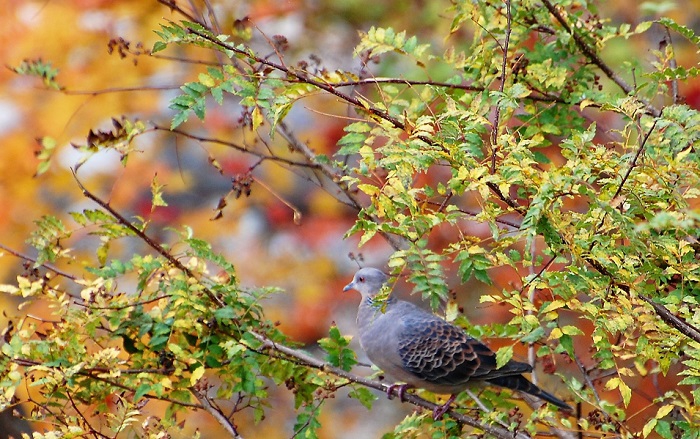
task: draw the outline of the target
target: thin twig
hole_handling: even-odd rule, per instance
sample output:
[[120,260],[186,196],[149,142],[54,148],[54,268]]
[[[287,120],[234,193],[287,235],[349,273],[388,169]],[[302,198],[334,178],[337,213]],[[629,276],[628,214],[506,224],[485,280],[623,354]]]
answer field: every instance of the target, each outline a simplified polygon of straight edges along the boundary
[[311,85],[327,92],[351,104],[357,108],[361,108],[372,115],[388,121],[397,128],[405,130],[406,128],[405,124],[385,111],[368,104],[362,102],[359,99],[336,90],[333,84],[314,79],[307,72],[290,69],[283,65],[274,62],[221,40],[195,29],[187,28],[187,32],[198,36],[208,41],[214,45],[235,53],[246,57],[258,63],[284,73],[304,83]]
[[[499,88],[500,95],[503,94],[507,77],[506,71],[508,58],[508,53],[511,31],[512,22],[511,7],[511,0],[506,0],[506,13],[507,23],[505,33],[505,39],[503,47],[503,51],[501,71],[501,80]],[[495,175],[496,169],[496,158],[498,151],[498,137],[501,109],[499,100],[496,105],[493,126],[491,132],[491,147],[492,151],[491,156],[491,166],[490,173]]]
[[[1,249],[14,256],[23,260],[36,264],[37,260],[36,259],[21,253],[10,248],[0,243],[0,249]],[[76,277],[53,266],[45,263],[41,263],[40,266],[48,270],[53,272],[58,275],[64,277],[73,281],[77,281]]]
[[[637,292],[638,297],[649,304],[654,310],[657,315],[666,323],[670,326],[675,328],[684,335],[699,343],[700,343],[700,330],[691,324],[673,314],[664,306],[655,302],[647,296],[641,293]],[[584,260],[601,274],[610,278],[612,286],[618,288],[629,295],[633,289],[628,285],[622,284],[614,281],[614,276],[598,261],[590,257],[585,257]]]
[[[656,118],[640,144],[621,181],[615,193],[610,199],[614,201],[620,194],[633,169],[635,168],[638,160],[646,146],[647,142],[655,128],[658,121]],[[599,231],[602,227],[609,213],[605,212],[598,223],[595,230]],[[594,239],[590,244],[588,249],[589,253],[593,248],[596,242]]]
[[190,391],[193,395],[200,403],[205,411],[207,411],[229,434],[234,439],[244,439],[237,430],[235,425],[230,418],[225,415],[220,408],[211,401],[206,394],[206,390],[199,390],[194,388],[190,388]]
[[[94,375],[90,370],[84,369],[76,372],[75,374],[80,376],[99,381],[114,387],[131,392],[136,392],[136,389],[98,375]],[[177,405],[198,409],[204,409],[200,405],[163,396],[159,396],[148,393],[142,397],[149,399],[164,401]],[[41,362],[33,360],[21,358],[12,358],[9,360],[20,366],[27,367],[39,366],[57,369],[57,367],[50,367]],[[108,373],[111,371],[108,370],[101,373]],[[0,355],[6,355],[1,353],[0,353]]]
[[635,154],[632,160],[615,193],[612,198],[613,200],[620,194],[622,190],[624,185],[629,177],[632,171],[636,166],[638,160],[646,146],[647,142],[654,130],[659,119],[655,119],[652,125],[644,137]]
[[[317,163],[320,169],[345,195],[349,199],[351,206],[358,210],[362,209],[362,204],[359,200],[345,184],[340,181],[342,175],[341,171],[330,164],[318,162],[315,153],[303,142],[298,141],[289,127],[283,121],[278,123],[279,131],[291,145],[292,149],[301,153],[308,160],[312,163]],[[406,248],[407,243],[405,239],[401,237],[382,232],[382,235],[393,248],[397,250]],[[375,222],[380,223],[379,218],[374,217],[370,218]]]
[[[677,69],[677,61],[675,55],[675,51],[673,47],[673,42],[669,27],[665,26],[664,27],[666,34],[666,38],[664,38],[660,44],[660,50],[664,47],[670,47],[671,53],[671,57],[669,61],[669,67],[673,69]],[[674,105],[678,103],[679,94],[678,79],[674,77],[671,81],[672,101]]]
[[700,330],[693,325],[675,315],[664,306],[654,301],[644,294],[638,293],[638,297],[648,303],[662,320],[670,326],[675,328],[684,335],[699,343],[700,343]]
[[159,91],[176,90],[182,87],[174,84],[173,86],[149,86],[127,87],[112,87],[103,89],[87,90],[75,90],[61,89],[56,91],[66,95],[84,95],[95,96],[103,94],[116,93],[141,92],[146,91]]
[[[536,358],[536,349],[534,341],[528,342],[528,363],[533,367],[532,370],[530,380],[534,385],[538,385],[538,375],[535,368],[534,369]],[[523,287],[520,292],[528,285],[536,279],[540,277],[548,267],[552,264],[555,259],[554,255],[540,270],[536,275],[534,272],[535,264],[531,264],[529,267],[531,278]],[[530,245],[530,261],[536,261],[536,244],[537,240],[533,239]],[[530,304],[534,305],[537,288],[533,287],[528,293],[528,300]],[[534,311],[533,307],[528,306],[527,311],[527,315],[534,315]]]
[[[107,211],[121,224],[126,227],[175,266],[178,269],[184,273],[189,277],[195,279],[199,279],[194,273],[173,256],[159,244],[152,239],[144,232],[135,226],[107,203],[86,189],[84,185],[80,182],[74,169],[71,169],[74,177],[84,196],[90,199]],[[226,305],[212,291],[205,287],[202,289],[208,297],[216,304],[222,308]]]
[[206,26],[206,24],[189,13],[181,8],[176,2],[175,0],[156,0],[157,2],[162,4],[166,6],[170,9],[179,13],[185,17],[190,21],[194,22],[202,26]]
[[108,436],[103,434],[95,429],[90,423],[81,410],[79,410],[70,392],[65,392],[71,405],[91,434],[96,437],[100,437],[104,439],[112,439]]
[[263,160],[268,160],[277,162],[291,166],[301,167],[315,169],[319,169],[320,165],[317,163],[313,163],[290,160],[283,157],[272,155],[268,155],[248,148],[242,145],[229,141],[221,139],[207,137],[196,135],[180,129],[170,129],[170,128],[158,125],[154,125],[154,130],[174,133],[193,140],[205,143],[211,143],[229,147],[238,151],[255,156]]
[[578,356],[574,352],[573,358],[583,377],[584,381],[589,389],[593,392],[594,397],[596,400],[599,407],[602,403],[599,394],[592,381],[585,366]]

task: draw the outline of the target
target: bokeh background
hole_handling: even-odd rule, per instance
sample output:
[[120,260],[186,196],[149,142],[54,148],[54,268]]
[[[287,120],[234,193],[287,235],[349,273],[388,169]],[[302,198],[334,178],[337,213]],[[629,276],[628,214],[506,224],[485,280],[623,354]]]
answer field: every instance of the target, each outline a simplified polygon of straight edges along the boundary
[[[357,212],[337,201],[333,188],[319,184],[314,174],[266,162],[254,168],[250,197],[229,195],[232,178],[244,175],[257,159],[221,146],[176,137],[161,131],[142,136],[136,140],[140,152],[130,157],[128,167],[121,166],[117,153],[101,153],[89,159],[77,173],[83,183],[122,212],[151,220],[150,233],[166,243],[172,236],[167,227],[191,226],[196,236],[207,240],[234,263],[244,284],[278,286],[285,292],[271,297],[264,304],[268,319],[279,321],[283,331],[314,353],[315,344],[335,321],[344,334],[353,334],[357,296],[340,292],[360,264],[383,267],[392,250],[379,236],[358,250],[358,237],[343,238],[354,221]],[[33,256],[26,242],[35,220],[48,213],[71,223],[68,211],[96,207],[82,196],[70,170],[83,156],[71,143],[83,145],[90,130],[111,129],[111,119],[125,116],[168,127],[172,111],[167,108],[181,83],[195,78],[204,67],[172,58],[211,59],[211,53],[177,49],[158,59],[144,55],[158,38],[153,31],[162,23],[183,18],[154,0],[4,0],[0,8],[0,61],[6,67],[41,58],[60,70],[58,81],[66,89],[62,92],[47,89],[35,78],[19,76],[8,68],[0,68],[0,245]],[[248,17],[247,25],[254,24],[252,46],[268,54],[270,50],[264,38],[279,34],[288,38],[287,60],[292,63],[317,56],[325,67],[359,71],[362,63],[351,55],[360,31],[366,31],[372,26],[393,27],[439,47],[451,21],[448,1],[290,0],[212,1],[221,32],[234,32],[236,21]],[[386,432],[412,408],[380,397],[371,415],[359,403],[341,394],[321,411],[322,434],[329,438],[377,437]],[[347,123],[347,108],[332,98],[315,95],[298,103],[287,118],[288,125],[319,154],[332,155]],[[663,14],[700,31],[700,0],[599,2],[599,14],[615,22],[637,23]],[[494,287],[477,284],[460,285],[456,277],[448,279],[469,319],[475,324],[509,320],[507,308],[479,303],[479,296],[518,284],[511,271],[493,272]],[[251,141],[254,135],[240,128],[241,108],[230,99],[222,106],[211,103],[204,123],[192,118],[182,128],[193,133],[243,143]],[[290,394],[284,390],[274,392],[267,418],[260,425],[241,428],[246,437],[289,437],[295,414]],[[633,53],[640,64],[651,62],[660,37],[652,32],[642,37],[613,42],[603,55],[608,62],[619,65]],[[36,177],[38,139],[48,135],[59,144],[48,172]],[[370,67],[376,76],[400,76],[426,79],[394,57]],[[0,260],[0,282],[10,282],[22,269],[22,261],[6,252]],[[208,438],[219,438],[218,426],[204,413],[189,421]],[[169,206],[152,210],[150,184],[156,173]],[[688,104],[700,109],[700,85],[690,83],[679,90]],[[695,49],[681,45],[676,52],[679,65],[695,65]],[[8,314],[16,313],[17,303],[0,294],[0,307]],[[649,404],[641,385],[635,391],[640,411]],[[219,200],[229,194],[222,217],[216,219]],[[489,235],[485,227],[473,223],[472,234]],[[286,148],[283,139],[268,139],[272,148]],[[89,233],[75,225],[77,242]],[[396,292],[406,296],[411,287],[400,284]],[[210,158],[221,164],[222,175],[210,165]],[[38,306],[25,311],[41,315],[47,311]],[[576,374],[576,367],[565,363],[561,368]],[[95,248],[85,243],[86,254]],[[294,210],[302,215],[295,221]],[[191,2],[201,9],[202,2]]]

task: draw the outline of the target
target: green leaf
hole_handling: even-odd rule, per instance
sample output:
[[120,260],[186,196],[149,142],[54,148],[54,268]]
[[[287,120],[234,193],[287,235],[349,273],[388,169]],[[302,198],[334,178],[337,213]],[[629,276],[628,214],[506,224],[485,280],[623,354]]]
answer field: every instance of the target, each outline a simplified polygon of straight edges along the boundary
[[356,399],[364,406],[369,410],[371,410],[373,401],[375,401],[377,398],[370,390],[364,387],[357,386],[353,390],[349,392],[348,396],[352,398]]
[[168,204],[164,201],[163,196],[163,190],[164,186],[159,184],[157,178],[157,173],[153,179],[151,183],[152,201],[152,206],[151,210],[153,211],[155,207],[161,206],[167,206]]
[[329,337],[319,340],[319,346],[327,352],[326,360],[332,365],[348,371],[357,363],[357,360],[354,352],[347,348],[351,338],[348,336],[342,336],[338,328],[334,324],[329,331]]
[[167,44],[164,42],[160,41],[156,41],[153,46],[151,53],[156,53],[166,49],[167,48]]
[[151,391],[152,387],[152,385],[147,383],[142,383],[137,387],[135,392],[134,393],[133,400],[136,401],[140,400],[143,397]]
[[510,346],[505,346],[498,349],[496,353],[496,364],[497,368],[501,368],[512,359],[513,355],[513,345],[508,345]]
[[574,354],[574,347],[573,338],[569,335],[563,334],[559,339],[560,344],[571,357],[573,358]]

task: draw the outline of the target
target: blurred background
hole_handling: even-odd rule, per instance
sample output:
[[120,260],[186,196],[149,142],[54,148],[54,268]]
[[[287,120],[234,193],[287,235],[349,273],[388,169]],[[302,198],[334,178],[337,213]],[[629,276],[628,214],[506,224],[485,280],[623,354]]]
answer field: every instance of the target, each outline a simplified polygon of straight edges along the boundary
[[[131,156],[127,167],[121,166],[117,153],[98,153],[77,172],[83,184],[128,216],[138,215],[151,221],[150,234],[167,243],[171,227],[191,226],[195,236],[209,241],[235,265],[243,284],[276,286],[285,290],[264,303],[268,319],[279,322],[283,331],[310,350],[335,321],[343,334],[353,334],[358,295],[340,292],[360,264],[384,268],[392,247],[377,237],[358,250],[358,237],[343,238],[354,222],[357,212],[337,201],[332,188],[319,186],[313,174],[244,155],[225,147],[155,131],[137,139],[138,153]],[[34,257],[25,242],[33,228],[33,221],[49,213],[76,227],[76,240],[86,233],[71,222],[68,211],[97,207],[82,196],[71,172],[83,155],[70,144],[85,145],[89,130],[112,130],[112,119],[125,116],[167,127],[172,114],[167,105],[178,93],[177,85],[194,78],[204,67],[171,58],[209,59],[211,53],[172,49],[155,58],[144,55],[158,38],[154,32],[162,22],[183,18],[154,0],[5,0],[0,8],[0,59],[5,67],[18,66],[24,59],[49,61],[60,71],[57,79],[65,91],[48,90],[35,78],[19,76],[6,67],[0,71],[0,245]],[[450,25],[449,2],[433,0],[368,1],[296,0],[211,0],[221,33],[234,33],[246,16],[255,27],[251,45],[265,53],[271,52],[263,36],[284,35],[290,44],[285,56],[290,64],[319,57],[324,68],[359,71],[362,63],[351,55],[361,32],[373,26],[392,27],[440,47]],[[379,437],[410,412],[411,407],[380,397],[370,417],[365,407],[341,394],[321,412],[322,434],[329,438]],[[296,135],[320,154],[333,155],[346,123],[347,107],[324,95],[299,101],[286,120]],[[700,18],[700,1],[627,1],[599,2],[599,14],[616,22],[635,23],[665,15],[699,32]],[[460,285],[454,272],[448,280],[472,324],[506,322],[510,317],[505,307],[478,303],[479,295],[497,292],[519,281],[510,270],[493,271],[494,287],[475,284]],[[203,123],[193,117],[181,127],[189,132],[244,144],[254,136],[240,127],[241,108],[232,99],[219,106],[212,102]],[[288,437],[294,421],[293,401],[285,388],[270,398],[274,408],[260,425],[241,428],[252,437]],[[636,52],[640,63],[649,63],[661,37],[650,32],[643,37],[614,41],[602,56],[612,64]],[[55,139],[57,148],[49,171],[36,177],[38,140],[43,137]],[[386,62],[371,66],[374,75],[426,78],[390,57]],[[0,260],[0,282],[11,282],[23,269],[21,260],[6,253]],[[250,196],[230,194],[232,178],[241,179],[254,166]],[[218,427],[205,413],[191,423],[207,438],[219,438]],[[169,206],[152,210],[150,184],[156,173]],[[689,105],[700,108],[700,84],[683,86],[681,94]],[[693,65],[696,61],[694,48],[678,46],[678,65]],[[17,303],[0,294],[0,305],[6,314],[16,312]],[[227,205],[218,219],[216,206],[228,193]],[[483,225],[473,224],[473,235],[489,235]],[[411,287],[400,284],[396,292],[407,297]],[[270,147],[287,147],[282,139],[275,137]],[[210,165],[212,159],[221,164],[221,174]],[[25,311],[39,315],[46,311],[34,307]],[[648,405],[648,398],[640,397],[639,409]],[[562,369],[574,372],[577,367],[565,364]]]

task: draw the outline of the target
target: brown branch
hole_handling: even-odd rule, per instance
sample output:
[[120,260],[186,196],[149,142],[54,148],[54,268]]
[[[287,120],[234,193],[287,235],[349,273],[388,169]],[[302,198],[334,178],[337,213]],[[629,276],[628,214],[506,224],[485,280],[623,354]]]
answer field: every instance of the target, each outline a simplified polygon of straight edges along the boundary
[[[102,382],[114,387],[131,392],[135,393],[136,389],[100,376],[92,374],[88,369],[75,372],[76,375]],[[182,406],[198,409],[205,409],[201,405],[184,401],[178,400],[164,396],[159,396],[151,394],[145,394],[144,398],[163,401]],[[9,360],[21,366],[28,367],[43,365],[41,362],[33,360],[21,358],[10,358]],[[61,369],[57,367],[48,367],[51,369]],[[103,373],[109,373],[108,369]],[[0,355],[6,356],[5,355],[0,353]]]
[[498,185],[492,182],[488,182],[487,185],[496,196],[502,201],[516,212],[521,215],[525,215],[527,210],[525,207],[521,206],[514,200],[510,196],[503,194]]
[[[654,310],[657,315],[668,325],[675,328],[684,335],[697,342],[700,343],[700,330],[674,314],[661,304],[657,303],[647,296],[641,293],[637,292],[638,297],[649,304]],[[583,259],[601,274],[610,278],[612,286],[618,288],[628,294],[630,294],[632,290],[630,286],[616,282],[613,275],[598,261],[589,257]]]
[[143,305],[159,301],[159,300],[166,299],[171,297],[171,295],[161,295],[150,299],[119,306],[97,306],[86,304],[77,304],[77,305],[93,310],[109,310],[116,311]]
[[226,416],[218,406],[210,400],[206,393],[206,389],[200,390],[196,388],[190,388],[190,391],[201,404],[203,409],[209,413],[229,434],[233,439],[244,439],[238,432],[235,425],[230,418]]
[[[675,69],[678,67],[673,44],[673,40],[670,31],[669,27],[664,25],[665,33],[665,37],[659,44],[659,51],[663,53],[663,51],[667,46],[671,48],[672,54],[671,58],[669,61],[669,68]],[[679,91],[678,78],[674,77],[671,81],[671,85],[672,101],[673,105],[678,104],[679,98]]]
[[[507,24],[505,32],[505,39],[503,47],[501,79],[499,90],[502,96],[504,90],[507,77],[506,71],[508,58],[508,53],[511,31],[512,22],[511,7],[511,0],[506,0],[506,12]],[[500,106],[500,102],[497,102],[495,111],[494,122],[491,132],[491,147],[492,151],[491,158],[491,164],[490,173],[495,175],[496,169],[496,158],[498,151],[498,136],[501,110]]]
[[676,329],[684,335],[699,343],[700,343],[700,330],[686,321],[670,312],[667,308],[643,294],[639,293],[637,295],[651,306],[659,317],[670,326]]
[[172,86],[150,86],[128,87],[114,87],[102,89],[90,90],[74,90],[62,89],[58,90],[50,89],[66,95],[85,95],[96,96],[101,94],[133,92],[152,91],[178,90],[182,86],[174,85]]
[[95,429],[90,423],[83,413],[77,406],[70,392],[65,392],[71,405],[91,434],[96,437],[100,437],[106,439],[112,439],[108,436],[103,434]]
[[623,187],[637,163],[637,161],[645,147],[650,136],[654,130],[659,119],[655,119],[652,125],[649,130],[644,137],[643,140],[638,148],[636,153],[632,160],[615,193],[612,198],[614,200],[622,191]]
[[[25,255],[6,246],[0,243],[0,249],[1,249],[20,259],[36,264],[37,260],[29,256]],[[77,281],[76,277],[53,266],[45,263],[39,265],[48,270],[53,272],[58,275],[64,277],[73,281]],[[78,297],[70,296],[76,298]]]
[[[293,358],[307,366],[370,388],[378,390],[385,393],[389,390],[390,386],[384,383],[374,380],[356,375],[339,368],[335,367],[304,352],[278,344],[261,334],[254,332],[250,332],[254,337],[262,343],[262,348],[269,349],[282,353]],[[501,439],[511,439],[514,437],[530,437],[523,433],[516,433],[500,427],[485,424],[474,418],[460,413],[453,409],[449,409],[446,413],[459,422],[481,430],[494,437]],[[420,397],[414,394],[404,393],[404,401],[416,406],[430,410],[435,410],[439,406]],[[398,396],[398,389],[395,388],[391,390]]]
[[317,163],[312,163],[296,161],[273,155],[268,155],[248,148],[230,141],[227,141],[222,139],[212,138],[196,135],[180,129],[172,129],[154,124],[154,129],[157,131],[171,132],[193,140],[205,143],[211,143],[229,147],[238,151],[258,157],[262,160],[267,160],[279,162],[290,166],[303,167],[315,169],[319,169],[321,165]]
[[454,84],[450,83],[426,80],[413,80],[398,78],[373,77],[354,81],[335,82],[331,84],[335,87],[355,87],[361,85],[390,84],[402,84],[411,86],[424,85],[477,92],[481,92],[485,91],[485,87],[462,84]]
[[[284,121],[278,123],[279,131],[291,145],[292,149],[301,153],[308,160],[312,163],[317,163],[321,172],[328,178],[343,192],[350,202],[350,206],[358,210],[363,208],[362,204],[357,197],[347,185],[340,181],[342,175],[342,171],[329,164],[318,162],[315,153],[303,142],[299,141]],[[406,247],[407,241],[402,237],[383,232],[379,232],[389,243],[394,249],[399,250]],[[379,225],[380,221],[375,215],[370,218]]]
[[[644,137],[637,150],[628,168],[615,193],[610,199],[614,201],[620,194],[624,185],[629,177],[643,151],[650,136],[654,130],[659,119],[655,119],[651,127]],[[597,225],[595,231],[600,231],[609,213],[605,212]],[[596,241],[592,241],[588,248],[589,253],[593,248]]]
[[195,29],[186,28],[187,32],[194,34],[208,41],[214,45],[237,54],[244,56],[258,63],[284,73],[304,83],[311,85],[327,92],[351,104],[357,108],[363,109],[372,115],[376,116],[389,122],[397,128],[405,130],[406,128],[405,124],[386,112],[368,104],[363,103],[359,99],[336,90],[333,84],[316,80],[310,77],[308,73],[303,71],[289,68],[284,65],[276,63],[230,44]]
[[[181,271],[191,278],[198,279],[192,271],[186,267],[177,259],[173,256],[163,247],[152,239],[144,232],[135,226],[109,205],[109,203],[102,200],[95,195],[88,191],[78,178],[75,170],[71,169],[74,177],[84,196],[92,200],[108,212],[122,225],[130,230],[148,245],[155,250]],[[222,308],[226,305],[212,291],[205,287],[202,288],[204,292],[214,303]]]
[[205,27],[207,25],[193,15],[183,9],[179,6],[175,0],[155,0],[160,3],[174,11],[179,13],[185,17],[190,21],[194,22],[200,25]]
[[[571,27],[555,5],[549,0],[542,0],[544,5],[560,24],[572,37],[575,43],[590,62],[597,66],[601,71],[628,95],[632,95],[635,90],[607,64],[603,61],[593,48],[584,39],[584,38]],[[636,98],[646,107],[646,111],[657,118],[662,112],[653,106],[647,99],[637,96]]]

